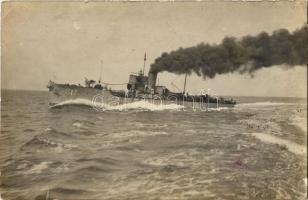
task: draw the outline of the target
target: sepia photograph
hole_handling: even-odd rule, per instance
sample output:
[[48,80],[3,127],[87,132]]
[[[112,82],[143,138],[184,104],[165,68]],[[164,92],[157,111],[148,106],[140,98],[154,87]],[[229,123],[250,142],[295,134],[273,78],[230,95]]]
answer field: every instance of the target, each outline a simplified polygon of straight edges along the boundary
[[307,0],[286,1],[226,1],[222,0],[196,1],[71,1],[15,0],[1,2],[1,120],[0,143],[0,200],[303,200],[307,198]]

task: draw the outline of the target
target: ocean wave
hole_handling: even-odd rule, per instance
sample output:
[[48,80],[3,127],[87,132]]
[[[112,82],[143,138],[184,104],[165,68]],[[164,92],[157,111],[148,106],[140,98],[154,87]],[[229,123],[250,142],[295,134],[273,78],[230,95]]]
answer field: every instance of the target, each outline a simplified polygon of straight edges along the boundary
[[79,106],[77,105],[83,106],[81,105],[88,106],[92,106],[94,105],[92,101],[86,99],[82,99],[78,98],[79,99],[73,99],[64,101],[51,106],[49,107],[52,108],[56,108],[64,106],[72,105],[76,105]]
[[255,131],[270,132],[276,134],[280,134],[281,132],[281,128],[278,123],[277,123],[272,119],[271,118],[269,119],[251,118],[247,118],[249,119],[244,119],[238,120],[238,122],[246,126],[246,127]]
[[49,127],[44,130],[45,132],[45,133],[40,135],[44,135],[47,134],[46,135],[58,138],[71,138],[72,136],[73,135],[65,132],[59,131],[55,129]]
[[63,149],[61,148],[69,149],[76,148],[79,146],[72,144],[63,144],[59,142],[56,142],[46,138],[38,137],[40,136],[35,136],[34,138],[23,145],[22,148],[23,150],[26,147],[30,147],[38,145],[54,147],[57,151],[61,151]]
[[208,108],[207,111],[220,111],[231,110],[234,108],[230,107],[219,107],[217,108]]
[[109,173],[113,171],[115,171],[115,169],[113,168],[107,168],[106,166],[102,167],[97,166],[93,165],[89,165],[91,166],[88,166],[78,169],[72,172],[75,174],[80,174],[84,175],[89,174],[95,173],[94,174],[98,172],[99,173]]
[[307,118],[306,118],[303,116],[294,115],[291,117],[290,118],[291,123],[290,124],[295,126],[297,127],[306,133],[307,133]]
[[163,167],[174,166],[182,168],[185,167],[193,167],[194,165],[198,165],[201,163],[196,162],[195,158],[199,155],[199,151],[198,151],[195,149],[189,149],[188,151],[182,152],[175,152],[172,154],[163,155],[156,157],[151,157],[147,158],[141,162],[142,164],[157,167]]
[[112,137],[115,138],[122,138],[139,137],[156,136],[159,135],[169,135],[169,133],[162,131],[145,131],[133,130],[129,130],[131,131],[126,131],[115,133],[113,133]]
[[25,132],[35,132],[35,130],[33,129],[28,128],[23,131]]
[[113,159],[115,158],[106,157],[104,158],[80,158],[75,161],[78,162],[86,162],[84,163],[89,162],[95,162],[100,164],[109,165],[115,165],[119,163],[119,160]]
[[307,152],[307,148],[305,146],[297,144],[288,140],[282,139],[278,137],[272,136],[268,134],[262,133],[251,133],[251,135],[255,137],[261,141],[267,143],[269,143],[281,145],[287,147],[287,151],[288,150],[293,153],[296,154],[302,155],[306,153]]
[[42,162],[31,167],[28,171],[24,172],[26,174],[38,174],[47,169],[51,163],[52,162],[43,161],[45,162]]
[[296,103],[292,103],[278,102],[274,102],[268,101],[266,102],[262,102],[246,103],[239,103],[234,106],[237,107],[247,107],[262,106],[276,106],[291,105],[297,105]]
[[80,128],[84,125],[83,124],[79,122],[75,122],[71,125],[78,128]]
[[138,127],[139,128],[146,128],[144,127],[156,129],[159,128],[164,128],[168,127],[168,124],[163,124],[149,123],[145,123],[136,121],[134,124],[134,126]]
[[64,194],[75,195],[88,194],[89,192],[89,190],[77,189],[73,188],[61,187],[57,187],[52,189],[51,188],[50,193]]
[[147,101],[143,101],[143,100],[130,103],[123,104],[117,105],[114,106],[103,103],[95,103],[92,101],[84,99],[76,99],[72,100],[67,100],[52,106],[49,108],[58,108],[66,106],[86,106],[94,108],[95,110],[102,111],[117,110],[115,111],[137,110],[161,111],[166,110],[179,110],[184,108],[184,106],[183,105],[173,104],[155,104]]

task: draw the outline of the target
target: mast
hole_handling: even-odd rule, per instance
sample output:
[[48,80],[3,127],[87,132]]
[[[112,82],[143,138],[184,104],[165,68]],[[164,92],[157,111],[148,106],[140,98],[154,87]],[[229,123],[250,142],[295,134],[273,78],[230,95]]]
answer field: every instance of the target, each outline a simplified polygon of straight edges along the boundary
[[101,83],[102,77],[102,71],[103,65],[103,61],[101,60],[100,73],[99,79],[99,83]]
[[146,52],[144,55],[144,59],[143,72],[143,77],[145,74],[145,70],[146,56]]
[[186,84],[187,76],[187,72],[185,75],[184,86],[183,90],[183,94],[185,94]]

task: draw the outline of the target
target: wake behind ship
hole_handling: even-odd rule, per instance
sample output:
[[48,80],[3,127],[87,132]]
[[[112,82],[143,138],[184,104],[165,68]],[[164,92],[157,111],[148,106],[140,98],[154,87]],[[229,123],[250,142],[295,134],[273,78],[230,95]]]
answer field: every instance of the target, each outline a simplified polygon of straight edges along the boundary
[[85,85],[65,84],[60,84],[50,81],[47,86],[51,95],[49,105],[51,106],[55,106],[63,102],[78,100],[82,99],[92,102],[94,107],[97,103],[102,103],[113,106],[140,101],[148,101],[157,104],[169,104],[173,103],[191,107],[196,107],[196,105],[205,108],[233,107],[237,103],[232,99],[226,99],[222,97],[214,97],[207,94],[193,95],[189,95],[185,90],[187,74],[185,78],[184,88],[183,92],[173,92],[164,86],[156,85],[157,73],[149,72],[147,77],[141,70],[139,73],[135,74],[134,73],[130,74],[128,83],[126,84],[127,90],[115,90],[108,88],[108,84],[102,83],[101,80],[97,81],[85,79]]

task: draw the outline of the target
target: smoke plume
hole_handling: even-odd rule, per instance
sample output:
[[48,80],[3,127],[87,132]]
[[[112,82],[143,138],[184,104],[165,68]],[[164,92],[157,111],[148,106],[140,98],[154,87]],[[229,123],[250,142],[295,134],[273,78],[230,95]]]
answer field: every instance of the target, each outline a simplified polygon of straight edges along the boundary
[[150,72],[155,73],[166,71],[178,74],[182,74],[186,73],[190,74],[194,72],[199,76],[214,78],[216,74],[223,74],[233,72],[247,73],[251,74],[255,71],[261,68],[284,64],[291,67],[297,65],[306,65],[307,61],[307,29],[303,27],[291,33],[285,29],[276,30],[270,35],[264,31],[256,36],[246,36],[240,39],[237,39],[233,37],[225,37],[220,44],[215,44],[211,45],[202,43],[196,46],[185,48],[179,48],[178,50],[168,53],[164,53],[151,64]]

